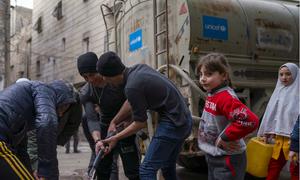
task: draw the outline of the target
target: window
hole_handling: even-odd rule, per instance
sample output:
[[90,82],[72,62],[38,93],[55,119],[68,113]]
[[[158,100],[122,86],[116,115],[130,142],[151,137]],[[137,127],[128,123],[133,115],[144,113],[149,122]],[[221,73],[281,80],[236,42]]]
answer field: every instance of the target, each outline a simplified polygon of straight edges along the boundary
[[20,49],[19,48],[19,42],[16,46],[16,53],[18,54]]
[[83,50],[84,52],[88,52],[89,50],[89,37],[87,37],[83,39]]
[[90,49],[90,45],[89,42],[90,44],[90,39],[89,38],[91,34],[88,30],[87,32],[83,33],[82,38],[82,52],[88,52]]
[[56,62],[55,57],[50,56],[49,58],[48,56],[48,63],[52,63],[55,64],[55,60]]
[[19,71],[18,74],[19,79],[20,78],[24,77],[24,71]]
[[42,31],[42,17],[40,16],[36,22],[33,28],[35,29],[33,30],[35,30],[39,33],[43,32]]
[[26,43],[26,58],[25,69],[26,67],[25,71],[26,77],[30,77],[30,73],[31,59],[31,38],[29,38]]
[[36,75],[37,77],[41,76],[41,71],[40,62],[39,59],[36,63]]
[[59,1],[57,5],[55,7],[53,12],[52,13],[53,16],[57,18],[57,20],[58,20],[62,19],[63,15],[62,14],[62,1]]
[[66,38],[62,38],[62,49],[61,47],[62,51],[65,51],[66,45]]

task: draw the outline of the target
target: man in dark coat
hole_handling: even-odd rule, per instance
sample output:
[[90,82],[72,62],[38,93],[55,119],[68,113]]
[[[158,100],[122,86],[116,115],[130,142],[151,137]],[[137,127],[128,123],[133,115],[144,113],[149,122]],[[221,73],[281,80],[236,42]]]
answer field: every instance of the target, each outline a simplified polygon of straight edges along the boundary
[[16,179],[34,179],[32,175],[19,159],[15,156],[15,149],[26,137],[26,132],[36,129],[38,150],[38,168],[37,175],[39,179],[58,179],[58,165],[56,147],[59,138],[58,135],[58,130],[61,123],[58,121],[59,117],[63,117],[64,113],[70,108],[70,105],[76,103],[76,94],[74,91],[72,86],[61,80],[58,80],[48,84],[36,81],[30,81],[17,83],[10,86],[3,91],[0,95],[0,170],[1,178],[13,180]]
[[[76,99],[75,103],[71,104],[70,108],[64,113],[63,117],[59,117],[58,134],[57,141],[57,145],[63,146],[68,142],[69,142],[70,137],[77,131],[81,122],[82,112],[82,106],[80,102],[79,95],[76,91],[75,95]],[[28,141],[25,137],[22,143],[17,146],[17,152],[21,151],[22,152],[23,152],[24,147],[22,144],[28,145],[26,149],[26,145],[25,147],[25,151],[27,149],[27,152],[29,155],[32,171],[36,174],[38,166],[38,151],[36,133],[36,129],[32,130],[27,133]],[[28,159],[26,158],[27,154],[24,153],[18,153],[19,157],[22,163],[28,167],[29,163]]]

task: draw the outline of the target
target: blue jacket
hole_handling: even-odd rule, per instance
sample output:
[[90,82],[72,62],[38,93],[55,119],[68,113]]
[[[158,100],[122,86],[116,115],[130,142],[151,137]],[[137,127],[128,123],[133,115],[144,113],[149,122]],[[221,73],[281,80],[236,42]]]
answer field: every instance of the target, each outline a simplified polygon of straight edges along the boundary
[[291,135],[291,139],[290,150],[295,152],[299,152],[299,115],[298,118],[294,126],[294,127],[293,131]]
[[58,105],[76,102],[75,94],[72,87],[68,85],[64,81],[58,80],[48,84],[36,81],[22,82],[14,84],[6,88],[0,95],[0,141],[3,141],[13,146],[17,146],[22,140],[26,136],[26,132],[35,128],[37,132],[37,138],[39,163],[38,172],[39,175],[48,179],[58,179],[58,164],[56,155],[57,155],[56,149],[58,125],[58,119],[56,111]]

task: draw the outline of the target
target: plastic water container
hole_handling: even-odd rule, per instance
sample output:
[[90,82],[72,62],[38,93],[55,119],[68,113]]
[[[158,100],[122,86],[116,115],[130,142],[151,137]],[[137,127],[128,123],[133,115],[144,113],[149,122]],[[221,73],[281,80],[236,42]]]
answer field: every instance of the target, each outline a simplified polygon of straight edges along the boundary
[[267,144],[263,142],[261,138],[257,137],[253,137],[248,143],[246,152],[247,156],[247,167],[246,171],[250,174],[254,176],[262,178],[267,176],[268,169],[268,165],[273,153],[273,144]]

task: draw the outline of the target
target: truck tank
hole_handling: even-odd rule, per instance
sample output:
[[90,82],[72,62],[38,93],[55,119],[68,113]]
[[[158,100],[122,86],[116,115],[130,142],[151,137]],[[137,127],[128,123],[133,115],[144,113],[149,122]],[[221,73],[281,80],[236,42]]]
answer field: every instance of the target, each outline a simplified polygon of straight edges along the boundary
[[[194,70],[200,58],[210,52],[219,52],[225,54],[232,68],[232,78],[235,89],[240,99],[253,111],[260,117],[263,115],[265,108],[275,86],[279,66],[287,62],[292,62],[298,64],[299,54],[299,1],[267,0],[174,0],[170,1],[164,0],[115,0],[109,4],[102,5],[102,13],[107,29],[107,35],[106,50],[112,50],[117,52],[128,66],[140,63],[145,63],[165,74],[174,81],[188,101],[194,120],[194,127],[192,135],[187,139],[180,156],[178,162],[182,166],[193,169],[205,168],[205,162],[202,152],[198,149],[196,140],[198,125],[204,102],[205,94],[197,85],[198,80]],[[148,134],[152,136],[154,124],[148,123]],[[156,116],[149,113],[149,119]]]

